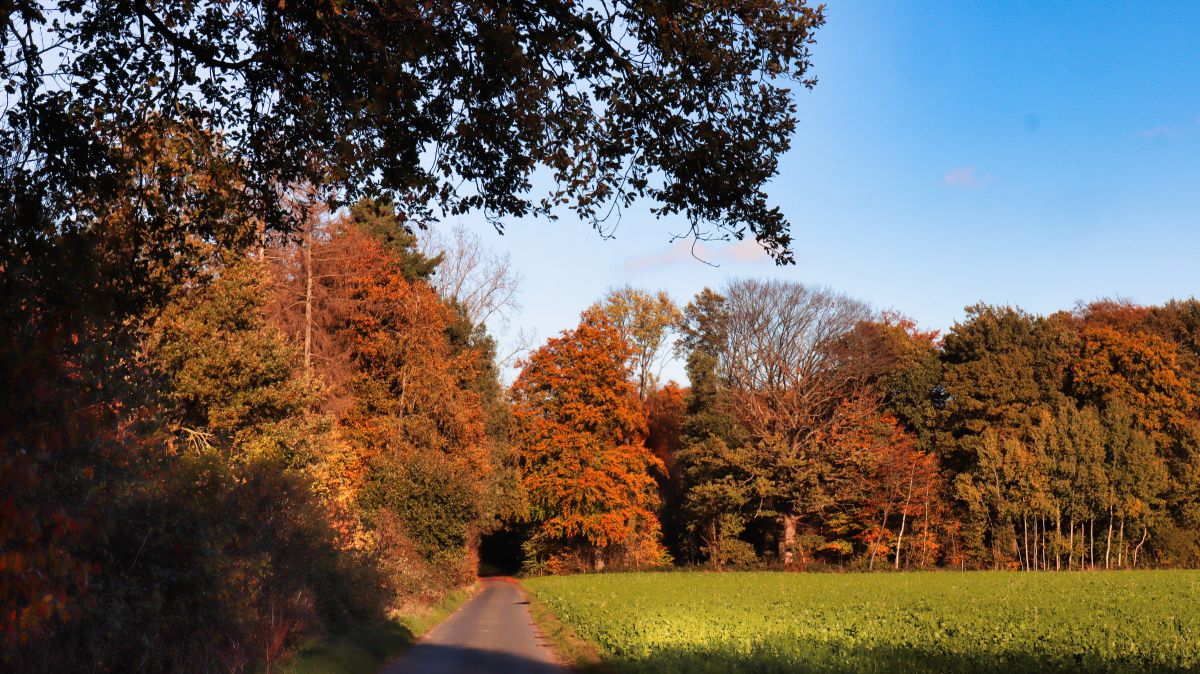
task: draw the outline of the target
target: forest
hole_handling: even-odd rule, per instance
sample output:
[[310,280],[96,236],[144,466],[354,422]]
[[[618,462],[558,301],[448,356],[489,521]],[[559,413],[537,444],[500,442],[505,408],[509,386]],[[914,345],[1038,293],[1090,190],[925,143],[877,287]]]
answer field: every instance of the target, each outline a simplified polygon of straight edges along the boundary
[[[1046,316],[980,303],[943,336],[830,289],[777,280],[736,279],[688,298],[619,284],[580,311],[578,324],[521,355],[510,383],[490,324],[513,307],[519,273],[484,240],[447,222],[478,213],[500,233],[515,220],[596,228],[637,201],[699,241],[754,241],[780,266],[796,262],[788,221],[766,196],[799,118],[792,92],[816,86],[809,59],[825,10],[800,0],[575,3],[181,0],[0,1],[0,333],[0,670],[37,672],[269,672],[303,643],[439,601],[491,564],[532,575],[673,568],[813,570],[992,569],[1046,571],[1200,566],[1200,303],[1191,298],[1148,307],[1118,299],[1087,302]],[[686,363],[687,382],[662,380],[667,358]]]
[[[706,288],[680,310],[664,294],[620,288],[583,314],[580,326],[534,352],[511,389],[516,441],[534,522],[526,563],[547,571],[642,567],[656,559],[729,568],[771,565],[789,568],[927,568],[1057,570],[1196,566],[1197,379],[1200,302],[1189,300],[1148,307],[1107,299],[1041,317],[1009,306],[976,305],[945,335],[924,331],[898,313],[877,311],[837,292],[784,281],[736,280],[717,292]],[[653,376],[673,333],[676,355],[687,360],[688,388]],[[601,443],[628,458],[618,462],[590,443]],[[607,481],[603,473],[620,464],[628,475]],[[661,536],[665,549],[649,552],[644,541]],[[615,360],[604,379],[593,359]],[[619,514],[625,529],[609,530],[610,517]],[[606,497],[615,507],[594,509]],[[556,548],[541,544],[552,533]]]

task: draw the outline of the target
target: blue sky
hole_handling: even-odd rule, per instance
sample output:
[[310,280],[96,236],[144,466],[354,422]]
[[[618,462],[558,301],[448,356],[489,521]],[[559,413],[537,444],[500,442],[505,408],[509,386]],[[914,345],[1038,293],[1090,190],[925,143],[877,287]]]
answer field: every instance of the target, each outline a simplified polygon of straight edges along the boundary
[[[1071,307],[1077,300],[1120,295],[1148,304],[1200,292],[1200,2],[891,2],[832,0],[814,49],[817,89],[796,91],[801,125],[769,193],[791,221],[797,265],[778,269],[747,243],[707,251],[720,267],[703,265],[669,246],[670,234],[687,228],[679,221],[654,220],[643,208],[627,212],[612,240],[602,240],[585,225],[571,220],[510,222],[501,238],[476,219],[463,219],[499,252],[508,252],[525,279],[513,326],[533,330],[539,341],[577,323],[578,313],[611,286],[627,284],[669,291],[682,305],[697,291],[735,277],[777,277],[832,287],[881,307],[901,310],[928,328],[948,329],[975,302],[1013,304],[1040,313]],[[666,373],[679,378],[683,370],[676,363]]]

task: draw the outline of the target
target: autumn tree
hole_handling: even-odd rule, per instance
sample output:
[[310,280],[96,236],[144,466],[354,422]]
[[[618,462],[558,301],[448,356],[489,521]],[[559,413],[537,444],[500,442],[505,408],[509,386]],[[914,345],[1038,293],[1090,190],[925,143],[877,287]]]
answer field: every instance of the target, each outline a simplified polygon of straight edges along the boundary
[[176,442],[215,446],[239,458],[268,457],[300,468],[318,461],[332,420],[319,413],[320,385],[302,375],[301,359],[282,333],[268,323],[265,308],[270,298],[269,279],[262,261],[247,260],[222,270],[218,279],[203,292],[182,288],[179,297],[155,320],[144,348],[152,374],[160,379],[163,392],[161,411]]
[[728,390],[717,371],[718,355],[723,344],[725,327],[724,297],[705,287],[685,308],[677,352],[686,357],[689,386],[677,460],[683,493],[682,512],[686,522],[678,548],[689,558],[704,560],[717,567],[748,565],[757,560],[754,546],[743,537],[747,526],[753,518],[756,492],[755,468],[745,432],[731,413]]
[[415,555],[412,565],[394,565],[393,576],[402,592],[435,594],[471,574],[469,550],[482,509],[490,463],[481,395],[470,388],[476,377],[477,357],[468,349],[456,350],[447,332],[458,318],[429,285],[412,274],[414,250],[399,251],[368,228],[360,228],[354,216],[342,224],[336,239],[350,253],[336,280],[343,310],[334,316],[331,328],[351,367],[346,386],[352,401],[339,420],[341,428],[354,450],[340,470],[344,490],[353,497],[387,565],[407,555]]
[[[1128,514],[1134,512],[1140,526],[1155,522],[1166,537],[1179,542],[1182,537],[1175,534],[1179,527],[1195,528],[1200,522],[1186,515],[1189,503],[1194,503],[1195,454],[1197,390],[1181,362],[1178,346],[1142,328],[1140,323],[1127,322],[1117,327],[1084,323],[1081,334],[1080,351],[1073,362],[1070,392],[1082,402],[1100,410],[1106,422],[1108,458],[1112,483],[1106,511],[1099,514],[1106,528],[1104,536],[1105,566],[1112,566],[1115,548],[1118,562],[1126,559],[1124,528]],[[1176,507],[1174,520],[1153,517],[1160,512],[1155,505],[1168,487],[1165,473],[1170,475],[1170,488]],[[1175,549],[1167,555],[1180,559],[1195,559],[1195,547],[1164,544],[1162,550]],[[1136,313],[1140,317],[1149,313],[1142,308]]]
[[[18,649],[37,654],[63,625],[78,624],[95,584],[88,581],[110,566],[98,542],[121,531],[127,524],[108,515],[119,507],[114,498],[129,485],[140,485],[159,447],[140,436],[147,418],[153,418],[153,389],[141,389],[139,346],[149,323],[170,300],[177,283],[202,284],[233,246],[250,240],[254,227],[238,206],[237,182],[228,180],[232,167],[221,155],[217,136],[192,126],[147,115],[142,132],[122,131],[120,147],[111,149],[108,182],[89,176],[79,192],[61,193],[53,180],[31,179],[24,166],[9,162],[27,147],[22,140],[1,142],[0,227],[0,374],[3,424],[0,434],[0,489],[7,499],[0,546],[21,563],[0,568],[0,602],[9,609],[0,615],[0,659]],[[115,183],[140,187],[117,198],[102,198],[96,192]],[[5,135],[13,118],[4,118]]]
[[1138,425],[1161,442],[1168,442],[1167,436],[1177,433],[1187,425],[1189,414],[1197,405],[1193,386],[1185,379],[1178,360],[1177,349],[1164,339],[1143,331],[1124,331],[1109,327],[1085,327],[1081,335],[1080,353],[1071,364],[1071,392],[1079,399],[1103,408],[1115,403],[1122,403],[1136,416]]
[[683,315],[665,291],[654,293],[628,286],[608,291],[596,308],[605,313],[617,328],[622,338],[631,345],[631,368],[639,396],[644,400],[657,385],[662,359],[669,355],[668,341],[676,329]]
[[1045,513],[1040,465],[1036,455],[1039,445],[1030,441],[1030,432],[1043,410],[1053,410],[1067,402],[1065,390],[1076,334],[1069,317],[1061,314],[1049,317],[1035,316],[1014,308],[979,305],[968,307],[966,320],[955,325],[944,340],[942,354],[945,403],[939,413],[938,453],[945,466],[955,473],[956,497],[963,506],[966,551],[975,564],[1003,565],[1013,561],[1025,565],[1033,559],[1015,542],[1031,525],[1029,520],[1036,508],[1038,519]]
[[938,549],[937,532],[931,530],[932,513],[940,496],[937,461],[929,454],[915,449],[912,436],[868,394],[860,394],[842,401],[833,411],[830,419],[813,437],[825,471],[839,482],[831,492],[832,504],[822,518],[821,539],[813,538],[809,546],[815,552],[832,553],[835,557],[850,558],[856,551],[856,543],[863,543],[867,569],[873,569],[877,558],[891,556],[894,568],[899,569],[905,562],[905,544],[923,566]]
[[583,313],[579,326],[554,338],[532,353],[511,389],[517,444],[521,451],[523,477],[535,530],[527,546],[533,561],[554,572],[575,568],[636,567],[661,564],[665,559],[656,512],[658,498],[655,476],[664,466],[644,444],[647,429],[644,413],[629,375],[630,348],[609,318],[602,312],[591,310]]
[[841,377],[834,346],[857,325],[872,316],[865,304],[827,290],[788,282],[747,280],[731,282],[724,293],[723,342],[719,348],[718,373],[728,387],[732,411],[751,435],[761,480],[765,510],[779,518],[779,552],[785,564],[794,560],[799,525],[808,523],[831,504],[836,477],[822,468],[824,459],[812,439],[830,419],[833,409],[862,381]]
[[922,451],[932,451],[938,413],[946,401],[942,383],[942,368],[940,356],[940,337],[938,332],[920,330],[914,321],[894,312],[884,312],[877,320],[861,322],[845,335],[835,347],[847,375],[862,379],[870,388],[880,404],[908,430],[914,434]]

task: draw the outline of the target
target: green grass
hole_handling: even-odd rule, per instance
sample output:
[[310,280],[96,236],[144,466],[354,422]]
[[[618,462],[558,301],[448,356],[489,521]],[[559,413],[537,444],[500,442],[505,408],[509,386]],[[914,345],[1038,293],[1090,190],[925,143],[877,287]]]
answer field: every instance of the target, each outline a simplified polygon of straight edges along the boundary
[[277,670],[283,674],[369,674],[378,670],[397,656],[427,631],[448,617],[473,595],[475,587],[459,589],[449,594],[443,602],[431,607],[415,607],[397,612],[393,619],[379,623],[361,625],[343,635],[317,640],[300,648],[293,659]]
[[550,649],[558,656],[560,661],[571,667],[573,671],[588,674],[613,674],[613,669],[603,662],[595,645],[579,637],[572,626],[560,620],[556,614],[536,596],[531,593],[527,593],[531,618],[538,627]]
[[603,666],[626,672],[989,672],[1200,672],[1200,571],[1141,571],[1076,573],[962,572],[877,574],[693,573],[617,574],[535,578],[523,581],[527,589],[584,639],[597,646]]

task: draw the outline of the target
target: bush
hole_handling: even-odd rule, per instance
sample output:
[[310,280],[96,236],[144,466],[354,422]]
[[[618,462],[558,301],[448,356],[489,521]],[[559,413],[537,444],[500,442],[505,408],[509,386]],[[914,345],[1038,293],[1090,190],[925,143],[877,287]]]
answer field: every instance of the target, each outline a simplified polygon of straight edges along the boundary
[[175,457],[108,495],[107,534],[92,544],[103,553],[90,590],[90,604],[80,620],[66,624],[46,642],[30,644],[13,659],[14,671],[76,672],[84,662],[93,671],[185,672],[241,671],[254,662],[270,663],[305,637],[383,615],[375,591],[381,583],[371,569],[337,550],[331,530],[305,479],[266,460],[235,465],[213,452]]

